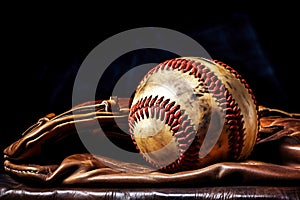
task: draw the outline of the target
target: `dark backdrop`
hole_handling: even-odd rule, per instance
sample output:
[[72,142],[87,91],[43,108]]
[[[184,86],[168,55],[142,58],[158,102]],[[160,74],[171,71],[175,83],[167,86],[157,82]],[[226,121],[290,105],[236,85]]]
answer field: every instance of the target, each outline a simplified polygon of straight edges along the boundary
[[[164,27],[179,31],[192,37],[200,43],[214,59],[218,59],[237,69],[246,79],[253,89],[259,104],[286,110],[290,112],[300,112],[297,96],[298,90],[298,59],[299,33],[296,6],[286,2],[275,3],[264,5],[251,1],[251,3],[234,1],[228,2],[213,2],[205,4],[200,2],[196,5],[182,2],[177,4],[173,3],[171,8],[147,1],[140,5],[139,9],[114,2],[110,5],[79,5],[76,10],[70,5],[65,6],[57,5],[53,6],[47,5],[25,5],[2,6],[3,14],[1,26],[2,37],[1,90],[1,115],[0,138],[1,150],[19,137],[24,130],[46,114],[51,112],[60,113],[70,108],[73,82],[77,72],[82,62],[91,50],[104,40],[116,34],[129,29],[148,26]],[[124,66],[130,66],[153,60],[157,61],[165,59],[164,55],[156,52],[148,51],[146,59],[141,52],[136,52],[119,61]],[[98,98],[107,98],[114,79],[108,78],[99,91]],[[120,75],[117,64],[113,69],[111,77]]]

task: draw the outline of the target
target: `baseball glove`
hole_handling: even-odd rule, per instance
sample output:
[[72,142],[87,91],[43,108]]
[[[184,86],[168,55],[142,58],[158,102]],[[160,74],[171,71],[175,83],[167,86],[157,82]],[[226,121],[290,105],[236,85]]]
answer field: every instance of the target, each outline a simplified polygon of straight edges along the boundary
[[[59,115],[50,114],[40,119],[32,126],[27,129],[18,140],[9,145],[4,151],[4,167],[7,174],[25,184],[50,187],[55,186],[76,186],[93,187],[132,186],[136,187],[157,186],[162,187],[166,186],[195,187],[213,185],[246,185],[250,184],[287,185],[299,184],[300,180],[300,114],[287,113],[281,110],[264,107],[260,107],[259,111],[260,117],[260,128],[258,140],[251,155],[247,160],[238,162],[222,162],[194,170],[189,170],[176,173],[166,173],[159,170],[153,170],[146,166],[135,163],[130,163],[117,160],[98,154],[93,154],[88,151],[80,140],[79,134],[85,134],[91,137],[106,137],[115,145],[127,151],[135,152],[136,150],[129,135],[122,130],[128,129],[128,116],[130,99],[124,98],[114,99],[83,103]],[[90,124],[94,122],[100,123],[105,135],[98,136],[96,128]],[[77,133],[75,124],[79,124],[84,128],[84,132]]]

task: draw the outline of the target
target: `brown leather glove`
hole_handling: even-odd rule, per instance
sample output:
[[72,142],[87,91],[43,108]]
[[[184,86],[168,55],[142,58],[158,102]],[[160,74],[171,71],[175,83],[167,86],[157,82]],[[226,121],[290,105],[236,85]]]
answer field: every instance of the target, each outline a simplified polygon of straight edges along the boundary
[[[95,102],[87,102],[77,106],[57,116],[50,114],[41,119],[35,124],[23,133],[22,137],[13,143],[4,150],[4,167],[8,174],[26,184],[35,184],[49,187],[54,185],[63,186],[108,187],[116,186],[127,187],[131,186],[138,187],[158,186],[163,187],[192,187],[214,185],[250,185],[254,184],[281,185],[296,185],[300,183],[300,119],[299,114],[287,113],[283,111],[264,107],[260,107],[260,132],[258,140],[250,159],[243,162],[227,162],[219,163],[195,170],[179,172],[172,174],[163,173],[147,166],[131,162],[125,162],[106,157],[101,154],[91,154],[85,147],[80,139],[79,134],[84,134],[94,136],[98,130],[90,124],[95,122],[99,123],[105,134],[101,137],[107,137],[113,144],[127,151],[137,153],[129,135],[123,131],[127,129],[128,111],[130,99],[121,98],[113,100],[102,100]],[[84,128],[84,132],[77,133],[75,123]]]

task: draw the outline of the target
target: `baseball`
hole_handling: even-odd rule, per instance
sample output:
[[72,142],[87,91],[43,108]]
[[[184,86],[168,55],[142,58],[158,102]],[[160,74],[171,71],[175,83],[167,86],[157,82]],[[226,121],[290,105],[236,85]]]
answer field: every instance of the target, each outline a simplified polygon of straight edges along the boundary
[[222,161],[240,161],[247,158],[251,153],[256,142],[259,124],[256,99],[253,92],[243,77],[231,67],[219,61],[198,57],[180,57],[165,61],[152,68],[142,79],[136,89],[132,101],[128,120],[132,139],[141,155],[152,165],[158,169],[167,172],[174,172],[197,169]]

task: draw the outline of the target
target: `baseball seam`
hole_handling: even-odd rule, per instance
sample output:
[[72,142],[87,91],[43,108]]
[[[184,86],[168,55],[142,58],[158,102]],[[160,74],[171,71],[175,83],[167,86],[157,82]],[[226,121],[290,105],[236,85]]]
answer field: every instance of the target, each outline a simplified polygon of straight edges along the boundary
[[216,64],[220,64],[219,65],[224,67],[226,69],[230,71],[230,73],[234,74],[236,78],[240,80],[240,81],[245,87],[248,91],[248,92],[253,100],[255,105],[257,106],[258,105],[253,91],[250,87],[248,83],[246,81],[242,76],[242,75],[238,73],[238,72],[228,65],[222,62],[217,60],[213,60]]
[[[213,60],[216,64],[220,64],[219,65],[224,67],[225,69],[230,71],[244,86],[247,90],[252,99],[254,104],[256,108],[257,118],[259,118],[258,109],[258,104],[255,96],[253,91],[250,87],[246,80],[244,79],[242,75],[238,73],[238,72],[228,65],[222,62],[217,60]],[[259,132],[257,128],[257,133],[256,142],[259,138]],[[258,124],[258,129],[260,125],[260,123],[259,119],[257,122]]]
[[[171,61],[171,65],[173,69],[179,68],[177,69],[182,70],[184,73],[189,72],[189,75],[194,75],[195,78],[198,78],[199,83],[202,83],[204,87],[208,87],[208,92],[213,96],[221,109],[226,113],[225,117],[225,121],[229,127],[229,159],[237,159],[241,153],[244,141],[244,134],[243,123],[244,125],[243,117],[240,113],[240,109],[236,101],[218,78],[212,71],[200,62],[198,62],[191,60],[186,61],[185,59],[176,59]],[[182,62],[180,66],[177,63]]]
[[138,100],[136,104],[132,106],[132,109],[129,116],[129,122],[130,132],[132,136],[133,143],[134,143],[138,151],[140,151],[132,134],[134,130],[135,124],[139,122],[142,119],[147,118],[151,118],[158,119],[165,122],[170,128],[174,137],[175,137],[178,143],[178,147],[180,156],[175,162],[170,165],[166,166],[161,166],[157,163],[153,162],[145,157],[147,161],[160,168],[164,170],[168,170],[176,168],[176,165],[180,165],[181,159],[182,159],[182,155],[188,147],[187,143],[188,144],[192,142],[194,138],[195,132],[194,128],[191,124],[190,120],[186,114],[184,114],[184,111],[180,109],[180,105],[178,105],[173,101],[170,102],[170,99],[164,99],[164,97],[160,97],[156,96],[155,97],[149,96]]

